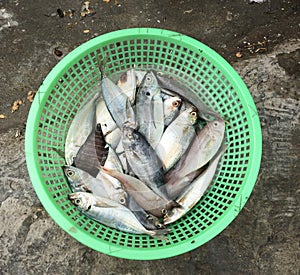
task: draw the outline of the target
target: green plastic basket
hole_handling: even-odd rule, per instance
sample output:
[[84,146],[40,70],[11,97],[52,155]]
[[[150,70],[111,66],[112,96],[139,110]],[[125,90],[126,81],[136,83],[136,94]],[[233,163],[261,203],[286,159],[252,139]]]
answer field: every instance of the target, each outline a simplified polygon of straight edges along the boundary
[[[237,73],[224,59],[211,49],[193,38],[174,32],[160,29],[142,28],[134,28],[107,33],[82,44],[59,62],[48,75],[39,89],[31,107],[27,123],[25,144],[27,166],[32,183],[42,204],[58,225],[81,243],[98,251],[113,256],[131,259],[159,259],[178,255],[196,248],[207,242],[225,229],[239,213],[249,197],[255,183],[260,165],[262,149],[261,129],[258,114],[252,98],[247,88]],[[195,92],[209,106],[217,111],[231,123],[226,126],[226,137],[230,146],[223,157],[211,188],[191,211],[175,223],[170,225],[169,242],[155,239],[145,235],[137,235],[123,232],[103,225],[83,215],[68,199],[68,195],[71,191],[62,169],[66,161],[56,152],[64,152],[64,142],[71,122],[79,108],[94,96],[100,86],[100,76],[97,66],[97,55],[108,57],[107,74],[116,79],[119,74],[133,67],[162,71],[176,78]]]

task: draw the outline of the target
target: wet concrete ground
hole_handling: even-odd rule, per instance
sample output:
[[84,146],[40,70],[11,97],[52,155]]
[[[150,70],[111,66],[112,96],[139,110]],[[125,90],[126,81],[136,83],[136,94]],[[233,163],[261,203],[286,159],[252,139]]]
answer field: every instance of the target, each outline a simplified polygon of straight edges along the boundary
[[[0,74],[1,84],[0,113],[6,117],[0,120],[0,203],[0,212],[2,219],[0,223],[0,271],[5,274],[76,274],[80,273],[107,274],[210,274],[300,274],[300,213],[299,209],[300,195],[299,157],[300,153],[299,99],[300,75],[300,5],[298,1],[267,1],[261,4],[251,4],[247,1],[125,1],[91,1],[90,6],[97,14],[80,20],[81,1],[15,1],[0,2],[0,55],[2,67]],[[237,218],[217,237],[195,250],[174,258],[155,261],[131,261],[110,257],[92,250],[80,244],[59,228],[45,212],[34,191],[29,179],[25,161],[23,132],[30,104],[26,97],[30,90],[37,90],[43,80],[59,59],[53,52],[56,47],[65,54],[92,37],[114,30],[131,27],[158,27],[172,30],[192,36],[215,50],[231,63],[241,76],[250,90],[259,111],[263,134],[263,156],[260,174],[250,199]],[[67,11],[76,10],[72,19],[68,14],[61,19],[57,14],[57,8]],[[24,102],[16,112],[10,112],[13,102],[20,99]],[[243,56],[236,58],[237,51]]]

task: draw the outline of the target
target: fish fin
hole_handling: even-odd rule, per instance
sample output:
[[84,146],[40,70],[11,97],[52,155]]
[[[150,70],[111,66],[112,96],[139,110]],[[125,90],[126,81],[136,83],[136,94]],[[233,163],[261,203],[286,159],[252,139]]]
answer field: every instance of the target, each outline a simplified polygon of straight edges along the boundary
[[101,78],[106,77],[105,70],[105,66],[107,62],[108,58],[107,56],[104,56],[101,60],[100,57],[101,56],[97,55],[96,58],[98,68],[101,74]]
[[157,128],[156,125],[154,117],[154,101],[153,103],[154,100],[152,96],[151,101],[151,105],[150,103],[151,109],[151,121],[153,122],[154,128]]
[[153,232],[149,234],[151,235],[151,236],[159,240],[160,240],[164,241],[169,242],[169,238],[165,235],[167,234],[172,230],[169,228],[167,228],[165,229],[152,230],[149,232]]
[[171,206],[173,206],[175,208],[183,208],[183,206],[181,204],[174,200],[171,201]]
[[64,155],[65,155],[63,151],[59,149],[56,148],[52,148],[53,151],[57,153],[60,157],[64,159],[65,158]]
[[94,206],[104,208],[116,208],[117,206],[116,205],[112,205],[101,201],[97,201],[94,205]]

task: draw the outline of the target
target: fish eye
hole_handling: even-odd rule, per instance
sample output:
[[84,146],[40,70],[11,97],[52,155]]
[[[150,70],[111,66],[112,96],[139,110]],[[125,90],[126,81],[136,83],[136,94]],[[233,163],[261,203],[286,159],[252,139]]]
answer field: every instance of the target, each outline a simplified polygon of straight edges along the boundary
[[176,101],[173,101],[172,104],[173,107],[177,107],[181,104],[180,103],[177,99]]
[[75,204],[79,205],[81,201],[80,199],[75,199]]
[[218,127],[219,126],[219,122],[218,121],[214,121],[213,124],[214,127]]
[[75,172],[69,169],[67,171],[67,176],[71,177],[74,176]]
[[195,111],[193,111],[190,113],[192,117],[196,117],[197,116],[197,112]]
[[122,196],[119,200],[120,205],[121,204],[125,204],[126,203],[126,199],[123,197]]
[[146,78],[147,83],[148,82],[151,82],[152,80],[152,78],[149,74]]
[[167,214],[167,210],[166,209],[162,209],[161,212],[163,214]]
[[155,223],[155,225],[156,227],[161,229],[162,227],[163,229],[163,225],[160,223],[159,222]]

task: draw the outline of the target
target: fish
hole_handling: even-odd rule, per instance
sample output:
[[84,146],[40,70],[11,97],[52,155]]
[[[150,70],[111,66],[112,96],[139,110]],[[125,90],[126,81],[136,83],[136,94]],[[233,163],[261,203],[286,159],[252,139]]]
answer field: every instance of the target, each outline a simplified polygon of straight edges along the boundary
[[[199,169],[209,162],[219,149],[223,141],[225,132],[225,124],[224,120],[216,119],[215,120],[208,122],[197,134],[187,152],[175,166],[173,169],[168,172],[165,176],[166,185],[174,186],[179,184],[184,177],[195,171]],[[167,188],[170,189],[171,187]]]
[[71,188],[72,192],[76,192],[81,191],[92,193],[95,195],[103,196],[108,198],[108,195],[101,181],[98,180],[93,177],[86,172],[78,168],[71,166],[65,165],[61,168],[63,168],[64,173],[67,178]]
[[127,204],[127,193],[121,187],[117,188],[113,188],[112,183],[107,180],[96,178],[92,176],[88,173],[76,167],[64,165],[63,168],[65,174],[70,184],[71,190],[74,192],[79,191],[83,191],[91,193],[98,196],[102,196],[117,201],[122,204]]
[[105,167],[101,167],[104,172],[118,179],[124,186],[129,195],[133,197],[136,202],[146,211],[159,218],[164,217],[172,208],[180,206],[171,200],[169,200],[159,195],[151,189],[144,183],[140,180],[136,178],[129,175],[124,174],[116,170],[109,169]]
[[133,104],[135,103],[135,99],[137,84],[137,78],[136,73],[134,69],[130,69],[122,74],[121,75],[117,83],[117,84],[125,95],[129,98],[131,104]]
[[137,92],[136,99],[136,107],[135,105],[136,113],[136,122],[138,127],[138,131],[143,135],[151,146],[155,148],[159,141],[163,133],[164,127],[164,122],[163,103],[162,98],[160,92],[160,88],[158,85],[156,78],[151,70],[145,76]]
[[69,128],[65,142],[65,158],[67,165],[73,164],[75,158],[82,145],[83,145],[93,130],[95,126],[95,102],[99,96],[97,92],[93,98],[84,105],[79,110],[76,114]]
[[121,139],[118,145],[115,149],[115,151],[122,165],[122,166],[124,173],[129,174],[132,172],[126,157],[125,150],[124,150],[122,137],[121,135]]
[[105,141],[108,145],[114,149],[116,149],[121,140],[122,135],[122,131],[118,127],[116,128],[105,136]]
[[167,216],[165,216],[164,221],[165,225],[175,222],[183,216],[194,207],[197,203],[202,197],[211,183],[213,179],[217,169],[220,160],[222,156],[227,149],[229,145],[224,144],[219,151],[215,157],[210,163],[206,170],[199,175],[184,191],[176,200],[181,206],[176,208],[172,209],[171,214]]
[[93,194],[82,192],[76,192],[68,195],[68,196],[72,203],[76,205],[82,213],[95,220],[107,226],[130,233],[139,234],[146,234],[152,237],[167,240],[166,234],[170,232],[170,229],[150,230],[146,229],[137,219],[133,213],[126,207],[116,202],[109,199],[98,196],[94,196]]
[[164,188],[166,189],[164,189],[167,193],[168,197],[173,200],[177,200],[175,199],[182,193],[184,189],[190,185],[193,180],[207,168],[207,165],[204,166],[188,174],[183,177],[177,179],[173,181],[173,178],[165,183]]
[[119,127],[116,124],[111,115],[109,111],[106,106],[105,102],[102,100],[101,100],[97,102],[96,107],[96,123],[101,125],[101,129],[105,138],[112,132]]
[[[97,179],[101,180],[107,193],[110,198],[122,204],[126,205],[128,196],[126,192],[123,188],[121,183],[115,178],[105,173],[100,169],[98,169]],[[109,148],[108,155],[106,160],[104,166],[110,169],[115,169],[121,172],[123,171],[122,168],[122,164],[121,164],[119,159],[114,150],[109,146],[108,145]]]
[[162,166],[162,164],[155,151],[150,145],[141,133],[134,129],[124,124],[123,129],[123,134],[122,138],[123,146],[125,152],[126,158],[129,164],[131,169],[136,176],[153,190],[156,192],[162,193],[157,189],[164,184],[164,176]]
[[104,164],[106,158],[109,151],[105,148],[106,144],[101,130],[101,125],[97,124],[95,129],[91,133],[88,137],[86,141],[80,148],[74,160],[74,165],[79,168],[87,172],[95,178],[99,171],[98,167]]
[[135,124],[135,114],[133,109],[130,103],[130,101],[126,94],[122,92],[122,91],[110,78],[105,75],[107,74],[102,73],[101,87],[104,100],[108,110],[110,112],[111,116],[119,128],[122,129],[123,123],[128,122]]
[[155,216],[148,213],[136,202],[132,196],[129,196],[128,200],[128,204],[127,206],[132,212],[143,226],[147,229],[154,230],[159,229],[166,228],[160,220],[156,217]]
[[196,135],[194,125],[197,120],[197,111],[194,107],[190,107],[180,114],[166,129],[159,143],[156,148],[156,153],[158,157],[161,161],[163,165],[164,172],[166,172],[172,168],[183,155]]
[[197,94],[185,86],[181,84],[178,80],[173,77],[167,75],[160,72],[154,71],[154,73],[157,79],[159,86],[162,88],[172,91],[178,95],[186,101],[187,101],[194,105],[197,109],[199,113],[199,116],[205,120],[208,121],[213,120],[209,117],[212,116],[214,120],[215,119],[222,119],[222,116],[217,112],[208,107],[200,98]]
[[175,118],[178,114],[179,113],[182,101],[180,97],[176,96],[168,96],[168,97],[164,99],[163,103],[164,115],[164,126],[168,126]]
[[141,84],[147,72],[148,71],[135,70],[136,78],[136,85],[138,88]]

